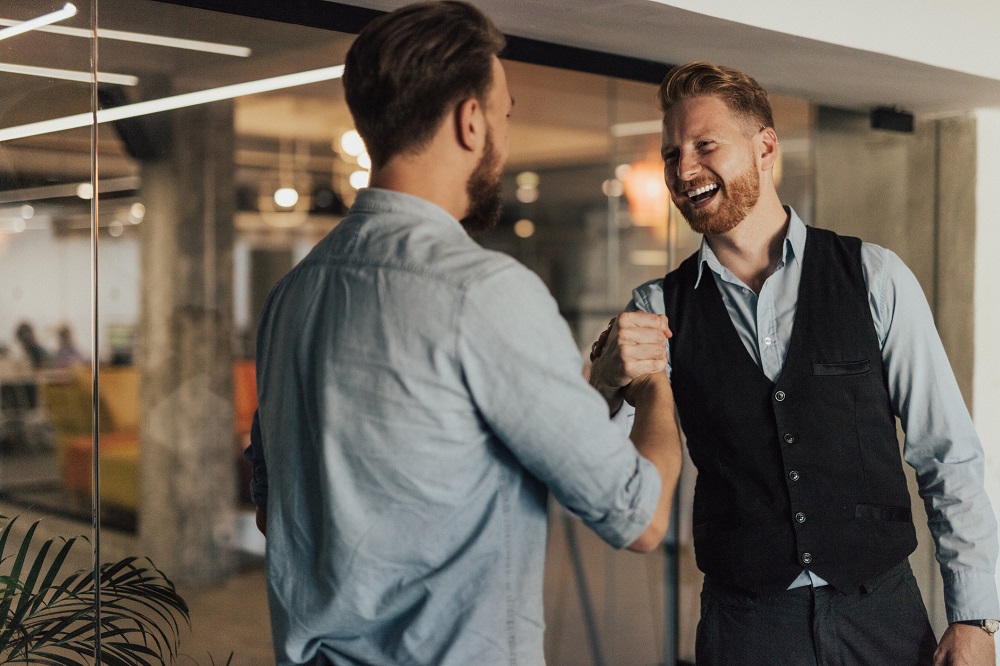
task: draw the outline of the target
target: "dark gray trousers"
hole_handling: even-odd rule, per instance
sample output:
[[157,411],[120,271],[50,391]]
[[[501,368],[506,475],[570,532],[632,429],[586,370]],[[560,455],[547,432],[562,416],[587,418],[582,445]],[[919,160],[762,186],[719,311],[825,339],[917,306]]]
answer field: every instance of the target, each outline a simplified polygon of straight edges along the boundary
[[808,586],[786,591],[773,596],[754,596],[738,588],[718,584],[706,577],[701,596],[702,612],[697,631],[696,664],[700,666],[932,666],[936,642],[919,591],[908,562],[904,561],[856,590],[838,591],[829,586],[817,588]]

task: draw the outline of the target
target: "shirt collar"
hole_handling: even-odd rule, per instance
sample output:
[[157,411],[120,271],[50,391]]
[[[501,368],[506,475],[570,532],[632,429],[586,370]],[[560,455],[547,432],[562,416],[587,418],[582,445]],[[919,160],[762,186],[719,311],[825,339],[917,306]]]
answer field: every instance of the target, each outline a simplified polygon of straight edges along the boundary
[[[794,262],[799,263],[804,252],[807,231],[805,225],[790,206],[783,206],[789,217],[789,222],[783,246],[784,250],[783,260],[786,265]],[[721,276],[726,269],[722,265],[712,250],[704,237],[703,237],[699,251],[698,274],[695,284],[695,288],[699,286],[703,273],[703,266],[708,265],[709,269]]]
[[466,233],[460,222],[453,216],[438,205],[417,196],[393,190],[371,187],[360,189],[349,213],[378,214],[392,213],[400,214],[423,221],[429,220],[459,230],[464,234]]

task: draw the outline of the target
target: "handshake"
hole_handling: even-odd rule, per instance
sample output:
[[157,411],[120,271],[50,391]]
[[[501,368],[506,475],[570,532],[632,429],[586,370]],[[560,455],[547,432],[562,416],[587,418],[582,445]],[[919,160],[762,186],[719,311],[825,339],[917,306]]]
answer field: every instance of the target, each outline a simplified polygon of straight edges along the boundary
[[619,410],[623,400],[635,406],[647,390],[662,383],[668,384],[667,371],[668,364],[666,340],[672,336],[666,316],[637,311],[624,312],[611,319],[607,327],[592,345],[590,359],[593,365],[590,374],[590,383],[601,392],[613,413]]

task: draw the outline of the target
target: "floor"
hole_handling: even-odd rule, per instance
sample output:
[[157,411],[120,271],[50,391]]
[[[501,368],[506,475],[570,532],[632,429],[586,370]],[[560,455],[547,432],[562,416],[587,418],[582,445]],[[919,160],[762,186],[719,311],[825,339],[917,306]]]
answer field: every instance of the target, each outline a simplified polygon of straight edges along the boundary
[[[664,562],[662,552],[644,556],[609,549],[577,520],[553,505],[545,580],[546,658],[548,666],[650,666],[663,663],[663,598]],[[231,666],[266,666],[274,663],[267,606],[263,562],[264,541],[253,524],[253,514],[247,510],[238,517],[239,566],[237,573],[221,585],[178,588],[190,609],[191,626],[180,631],[178,665],[203,666],[226,664],[232,654]],[[0,457],[0,516],[19,516],[16,533],[23,535],[34,519],[44,519],[36,535],[36,545],[46,538],[90,534],[89,507],[61,500],[52,455],[12,455],[8,451]],[[102,522],[101,547],[104,561],[142,553],[136,537],[127,531],[115,529]],[[81,569],[91,568],[91,549],[86,542],[79,542],[66,566]]]

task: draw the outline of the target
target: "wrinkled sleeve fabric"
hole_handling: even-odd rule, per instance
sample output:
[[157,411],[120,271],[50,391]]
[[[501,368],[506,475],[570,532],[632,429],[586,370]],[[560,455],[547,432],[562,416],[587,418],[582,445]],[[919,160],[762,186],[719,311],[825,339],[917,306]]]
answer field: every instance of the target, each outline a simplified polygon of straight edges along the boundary
[[904,459],[914,468],[928,516],[928,524],[937,546],[937,556],[943,579],[948,622],[1000,617],[994,574],[998,551],[996,519],[984,487],[984,458],[983,449],[938,334],[928,303],[915,276],[893,252],[871,244],[864,244],[862,254],[876,330],[880,340],[891,400],[905,432]]
[[550,489],[556,499],[612,546],[621,549],[637,539],[652,520],[662,484],[656,468],[638,453],[624,432],[608,419],[606,402],[582,377],[579,352],[553,298],[539,278],[522,266],[512,261],[500,264],[469,287],[463,301],[457,335],[458,353],[467,386],[477,409],[494,436],[509,449],[521,465]]
[[250,462],[251,468],[250,494],[252,503],[258,508],[267,508],[268,486],[267,472],[262,443],[261,430],[258,413],[255,409],[253,417],[250,438],[250,443],[243,453],[245,459]]

